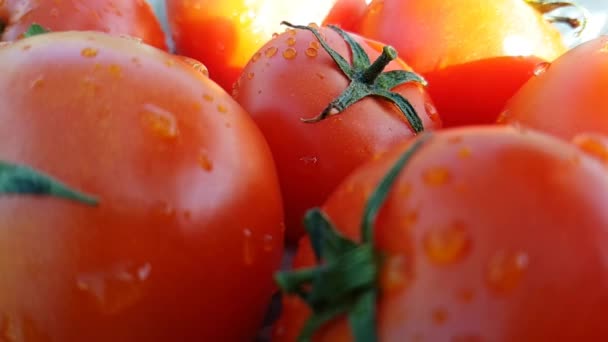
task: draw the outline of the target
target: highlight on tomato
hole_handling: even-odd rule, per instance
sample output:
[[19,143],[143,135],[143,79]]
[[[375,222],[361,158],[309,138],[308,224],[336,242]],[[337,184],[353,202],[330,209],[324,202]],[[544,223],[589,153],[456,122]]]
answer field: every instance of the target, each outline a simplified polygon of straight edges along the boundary
[[282,202],[272,155],[262,135],[247,113],[223,90],[203,74],[169,54],[148,45],[102,33],[73,31],[38,34],[0,47],[0,90],[3,94],[0,116],[0,225],[0,337],[16,341],[252,341],[261,326],[269,301],[276,289],[272,276],[282,262],[284,233]]
[[377,155],[395,143],[411,138],[421,131],[437,129],[441,124],[431,100],[424,89],[425,81],[400,60],[393,48],[346,32],[336,27],[301,26],[284,23],[291,28],[266,43],[251,59],[236,84],[232,95],[252,117],[268,141],[277,166],[285,207],[288,240],[295,241],[303,234],[302,220],[306,210],[313,206],[320,205],[343,178],[362,162]]
[[90,30],[103,32],[111,34],[131,36],[157,48],[167,50],[165,36],[160,24],[151,6],[147,1],[137,0],[119,0],[56,1],[24,0],[2,0],[0,4],[0,41],[13,41],[22,37],[32,24],[37,24],[51,31]]
[[336,189],[323,206],[311,209],[306,216],[307,237],[301,239],[294,263],[294,270],[278,273],[277,281],[285,293],[281,317],[274,327],[273,341],[402,341],[406,340],[451,341],[599,341],[608,339],[604,313],[608,304],[608,274],[605,268],[608,258],[605,247],[608,242],[608,212],[604,210],[608,197],[608,176],[605,165],[572,145],[542,133],[501,126],[486,126],[444,130],[437,133],[426,133],[394,147],[377,160],[369,161],[355,171]]
[[567,23],[572,26],[575,34],[585,27],[584,10],[574,11],[572,18],[555,15],[554,10],[566,7],[581,8],[567,1],[523,0],[467,0],[455,1],[433,0],[373,0],[354,31],[362,35],[394,46],[404,61],[429,81],[428,90],[435,103],[445,127],[494,123],[510,97],[532,76],[537,65],[555,60],[567,50],[563,39],[553,22]]

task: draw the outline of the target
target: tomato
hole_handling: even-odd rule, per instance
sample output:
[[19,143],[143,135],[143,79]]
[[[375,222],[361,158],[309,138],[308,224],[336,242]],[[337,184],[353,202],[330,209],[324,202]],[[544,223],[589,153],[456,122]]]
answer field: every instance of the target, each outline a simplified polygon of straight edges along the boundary
[[[536,10],[524,0],[498,0],[494,1],[476,0],[449,1],[439,0],[374,0],[370,5],[355,31],[367,37],[393,45],[399,52],[402,59],[429,81],[428,90],[436,105],[445,127],[478,124],[489,124],[494,122],[507,101],[531,76],[535,67],[535,59],[542,61],[552,61],[566,51],[562,38],[557,30]],[[503,57],[532,56],[533,59],[504,58]],[[454,76],[467,75],[463,78]],[[491,92],[498,87],[499,91]]]
[[[277,165],[286,212],[287,236],[292,241],[303,234],[301,222],[305,211],[313,206],[321,204],[337,184],[359,164],[395,143],[414,136],[415,131],[395,105],[379,97],[366,97],[343,110],[339,115],[331,115],[326,119],[316,123],[302,122],[303,118],[310,119],[325,110],[337,110],[327,106],[349,87],[349,79],[309,31],[302,29],[292,29],[271,40],[255,54],[244,70],[236,85],[233,96],[253,118],[264,134],[270,146]],[[394,91],[410,101],[426,130],[441,127],[435,110],[422,85],[415,81],[399,85]],[[343,37],[331,29],[326,27],[318,29],[329,46],[352,63],[352,55]],[[379,57],[383,45],[352,36],[372,61]],[[389,63],[386,70],[410,71],[409,67],[397,59]]]
[[164,33],[149,3],[141,0],[122,0],[118,1],[108,0],[64,1],[16,0],[5,0],[0,2],[0,32],[2,41],[12,41],[21,37],[32,24],[38,24],[52,31],[79,30],[92,30],[121,35],[128,35],[141,39],[146,43],[161,49],[167,49]]
[[208,67],[211,78],[226,90],[231,91],[234,83],[253,54],[272,37],[273,33],[282,30],[280,24],[282,20],[292,20],[307,23],[311,22],[320,23],[327,14],[335,0],[226,0],[222,1],[210,0],[165,0],[171,33],[175,44],[176,52],[199,60]]
[[365,0],[337,0],[333,7],[323,21],[323,26],[331,24],[340,26],[343,29],[347,31],[351,31],[355,29],[358,22],[365,12],[367,5]]
[[[315,341],[352,341],[354,332],[363,333],[361,324],[350,327],[343,315],[335,315],[342,307],[356,323],[371,323],[371,331],[381,341],[425,340],[432,341],[596,341],[608,339],[605,315],[608,302],[608,282],[606,245],[608,241],[608,212],[604,210],[608,195],[608,176],[605,165],[579,151],[576,147],[545,134],[499,126],[450,129],[403,143],[391,149],[379,159],[368,162],[352,173],[336,190],[315,215],[309,214],[314,240],[320,244],[322,268],[306,268],[316,264],[309,238],[302,238],[294,263],[297,273],[281,273],[277,279],[288,288],[299,289],[317,308],[316,314],[336,317],[316,331]],[[294,341],[312,312],[297,295],[284,296],[282,316],[274,328],[274,341]],[[377,299],[367,305],[359,305],[364,298],[375,293]],[[331,254],[350,245],[356,248],[347,253]],[[365,254],[367,246],[373,247],[373,254]],[[315,278],[313,286],[302,281]],[[340,290],[332,291],[330,286],[339,286]]]
[[499,122],[518,124],[549,133],[564,139],[569,140],[579,133],[594,132],[608,135],[608,105],[604,89],[608,89],[608,37],[603,36],[577,46],[551,64],[546,64],[537,70],[538,76],[531,79],[516,93],[506,106],[503,115],[499,118]]
[[36,341],[221,341],[252,340],[261,324],[270,299],[276,289],[271,276],[280,265],[283,249],[283,214],[278,181],[272,157],[263,136],[243,109],[222,89],[198,71],[159,50],[130,40],[94,32],[54,32],[16,41],[0,49],[0,88],[2,96],[0,160],[30,166],[98,199],[99,204],[93,207],[53,198],[34,198],[26,196],[0,197],[0,339]]

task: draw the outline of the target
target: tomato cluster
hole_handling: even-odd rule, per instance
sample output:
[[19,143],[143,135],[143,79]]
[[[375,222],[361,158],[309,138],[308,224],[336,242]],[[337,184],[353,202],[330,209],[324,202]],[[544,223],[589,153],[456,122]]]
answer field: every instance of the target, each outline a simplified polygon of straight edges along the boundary
[[[575,35],[585,28],[585,11],[573,2],[548,0],[409,0],[256,0],[165,0],[174,51],[169,51],[163,31],[149,4],[141,0],[36,1],[0,0],[0,89],[3,93],[0,130],[0,341],[251,341],[259,338],[262,325],[270,325],[262,339],[285,341],[608,341],[605,319],[608,300],[608,184],[608,105],[603,96],[608,86],[608,35],[568,48],[555,24],[566,24]],[[268,315],[269,304],[278,292],[282,305]]]

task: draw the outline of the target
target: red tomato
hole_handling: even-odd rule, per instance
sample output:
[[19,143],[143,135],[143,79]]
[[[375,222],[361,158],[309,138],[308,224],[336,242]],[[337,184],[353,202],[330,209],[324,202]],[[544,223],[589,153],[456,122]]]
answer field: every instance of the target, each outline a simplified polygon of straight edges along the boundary
[[[269,41],[252,59],[243,72],[233,94],[235,98],[255,120],[268,141],[277,165],[286,211],[287,236],[292,241],[303,233],[301,222],[305,211],[314,205],[320,205],[339,182],[359,164],[395,143],[413,136],[414,131],[402,113],[392,103],[376,97],[367,97],[349,107],[340,114],[316,123],[305,123],[301,119],[313,117],[320,113],[349,86],[349,80],[310,32],[305,30],[290,30]],[[409,100],[427,129],[434,129],[440,126],[435,110],[423,87],[417,83],[406,83],[393,90]],[[340,35],[328,28],[321,28],[320,32],[330,46],[352,63],[348,46]],[[376,43],[371,44],[360,37],[354,37],[373,62],[380,54],[381,47]],[[398,59],[390,63],[386,70],[411,70]]]
[[0,90],[4,94],[0,116],[0,159],[31,166],[100,199],[96,208],[50,198],[0,197],[0,339],[39,341],[251,341],[258,330],[275,287],[271,276],[280,264],[283,248],[282,203],[272,156],[258,128],[237,103],[217,85],[192,68],[160,50],[128,40],[94,32],[58,32],[22,39],[0,49]]
[[[429,80],[429,92],[436,105],[445,127],[464,125],[493,123],[509,98],[531,77],[537,59],[550,62],[566,51],[559,32],[534,9],[523,0],[466,0],[456,1],[434,0],[376,0],[371,3],[356,32],[394,46],[403,60]],[[530,59],[504,58],[509,56],[534,56]],[[455,77],[466,73],[466,78]],[[497,86],[499,91],[491,92]]]
[[0,32],[2,41],[12,41],[21,37],[32,24],[38,24],[52,31],[81,30],[92,30],[121,35],[128,35],[141,39],[146,43],[161,49],[167,49],[164,33],[149,3],[141,0],[119,0],[55,1],[25,0],[5,0],[0,2]]
[[364,15],[367,5],[365,0],[337,0],[329,13],[325,18],[322,25],[327,25],[332,24],[340,26],[343,29],[347,31],[351,31],[355,29],[362,16]]
[[211,78],[226,90],[230,92],[234,83],[253,54],[272,37],[273,33],[284,29],[280,26],[281,20],[290,20],[307,23],[311,22],[320,23],[327,14],[335,0],[225,0],[221,1],[213,0],[165,0],[171,32],[178,53],[197,59],[208,67]]
[[[377,278],[367,287],[359,287],[350,301],[372,289],[379,291],[376,304],[375,327],[380,341],[603,341],[608,339],[608,327],[605,322],[608,293],[607,252],[608,228],[608,177],[605,166],[581,152],[572,145],[543,134],[506,127],[495,126],[454,129],[435,134],[420,145],[384,193],[388,193],[385,201],[378,204],[377,216],[364,214],[380,181],[413,144],[404,143],[392,149],[380,159],[366,163],[343,182],[324,204],[322,210],[342,235],[354,241],[362,241],[362,219],[371,217],[373,240],[376,256]],[[274,330],[275,341],[295,341],[311,311],[298,296],[285,296],[283,304],[283,313]],[[344,317],[339,317],[317,331],[314,341],[352,341],[354,336]],[[308,238],[303,238],[294,262],[296,270],[316,264]],[[340,270],[353,276],[363,269],[346,267]],[[335,263],[325,262],[323,270],[336,270]],[[321,254],[322,260],[347,256]],[[321,285],[332,273],[327,273],[317,281]],[[322,295],[313,284],[312,293]],[[349,259],[344,259],[345,265],[352,265]],[[341,291],[334,296],[348,296]],[[335,309],[329,301],[326,308]]]
[[576,47],[558,59],[552,65],[546,64],[537,70],[538,76],[531,79],[514,96],[508,103],[504,112],[498,121],[508,123],[515,123],[546,132],[568,140],[580,133],[593,132],[604,134],[608,134],[608,105],[605,89],[608,89],[608,36],[603,36]]

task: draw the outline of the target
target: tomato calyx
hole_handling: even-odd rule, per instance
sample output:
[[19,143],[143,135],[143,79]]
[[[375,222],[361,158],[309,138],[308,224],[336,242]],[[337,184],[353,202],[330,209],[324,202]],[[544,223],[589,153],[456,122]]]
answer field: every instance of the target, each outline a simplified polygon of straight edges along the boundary
[[91,206],[95,206],[99,203],[96,198],[73,189],[52,177],[27,166],[1,161],[0,162],[0,196],[13,195],[28,195],[49,196],[74,201]]
[[51,31],[38,24],[34,23],[33,22],[23,34],[24,39],[25,38],[34,36],[50,32]]
[[[558,23],[567,25],[574,31],[573,34],[577,37],[583,33],[587,27],[588,20],[590,16],[588,10],[576,2],[568,1],[544,0],[523,0],[529,5],[545,16],[548,21],[552,23]],[[578,15],[567,16],[563,15],[556,15],[552,14],[555,10],[569,8],[576,11]]]
[[328,27],[338,33],[345,41],[351,50],[353,63],[349,64],[346,59],[328,45],[317,29],[311,26],[294,25],[283,20],[282,24],[295,29],[303,29],[312,32],[323,48],[327,52],[350,81],[349,86],[318,115],[312,118],[302,118],[302,122],[313,123],[321,121],[330,116],[338,114],[350,106],[368,96],[378,97],[391,102],[396,105],[405,117],[415,133],[423,132],[424,128],[423,124],[415,109],[408,100],[401,95],[390,90],[399,85],[412,82],[426,85],[426,81],[419,75],[413,72],[403,70],[383,71],[386,66],[397,57],[397,52],[392,46],[384,46],[382,53],[372,64],[369,57],[360,44],[355,41],[350,35],[337,26],[329,25]]
[[361,342],[370,342],[377,341],[376,321],[376,303],[378,295],[378,277],[383,258],[381,253],[374,247],[374,227],[375,221],[399,174],[415,154],[432,135],[426,134],[417,139],[401,156],[382,179],[367,201],[361,224],[361,243],[355,242],[340,234],[328,217],[318,208],[310,209],[305,217],[304,222],[318,266],[291,271],[279,272],[276,276],[276,281],[283,292],[300,297],[312,310],[312,315],[305,324],[298,338],[299,342],[310,341],[317,330],[327,323],[341,315],[346,315],[355,340]]

